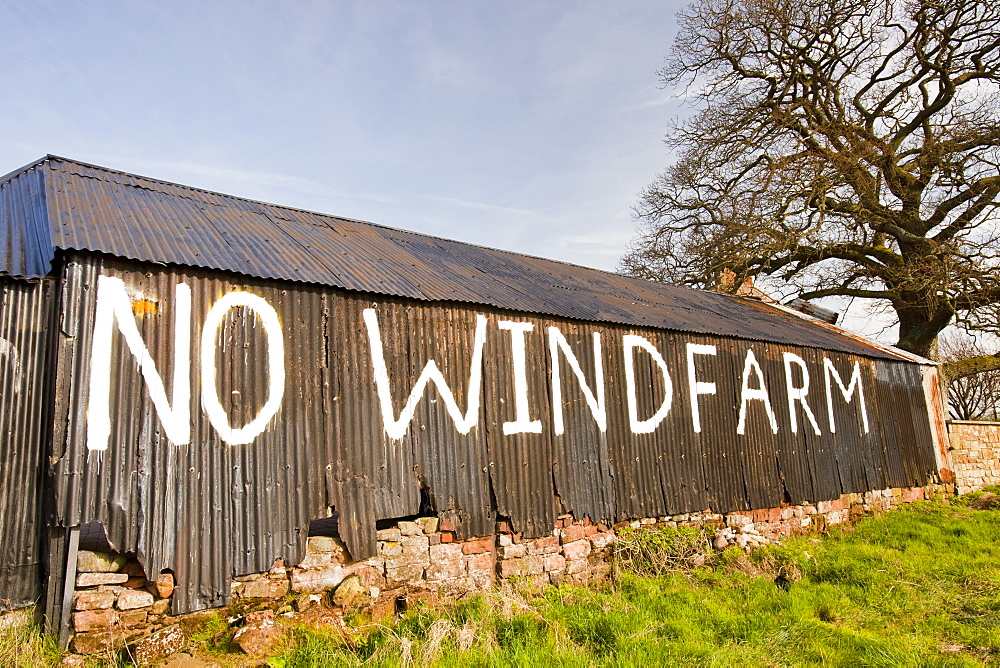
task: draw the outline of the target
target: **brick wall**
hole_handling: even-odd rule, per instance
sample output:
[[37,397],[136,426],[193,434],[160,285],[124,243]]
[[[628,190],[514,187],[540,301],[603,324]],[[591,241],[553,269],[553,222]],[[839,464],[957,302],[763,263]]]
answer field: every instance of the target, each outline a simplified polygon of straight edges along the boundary
[[987,485],[1000,485],[1000,422],[949,421],[948,425],[952,465],[954,469],[957,493],[962,494],[983,489]]
[[[389,616],[413,600],[435,601],[471,590],[487,589],[510,577],[536,585],[571,583],[581,585],[605,579],[611,571],[610,560],[617,528],[651,525],[708,527],[716,532],[715,547],[750,546],[851,521],[870,511],[884,511],[922,498],[931,493],[954,493],[954,485],[947,484],[917,488],[876,490],[807,505],[719,514],[710,511],[635,520],[610,527],[561,515],[549,536],[528,539],[513,531],[508,522],[497,521],[495,535],[457,542],[451,525],[432,516],[403,521],[377,532],[377,557],[352,563],[342,542],[334,537],[315,536],[308,538],[306,555],[299,565],[287,565],[279,559],[268,572],[238,577],[231,583],[232,600],[269,604],[280,614],[297,614],[321,602],[343,607],[365,608],[375,616]],[[122,555],[80,552],[72,621],[75,633],[72,646],[78,654],[102,653],[113,647],[138,642],[178,628],[169,608],[174,582],[169,572],[149,580],[137,560]]]

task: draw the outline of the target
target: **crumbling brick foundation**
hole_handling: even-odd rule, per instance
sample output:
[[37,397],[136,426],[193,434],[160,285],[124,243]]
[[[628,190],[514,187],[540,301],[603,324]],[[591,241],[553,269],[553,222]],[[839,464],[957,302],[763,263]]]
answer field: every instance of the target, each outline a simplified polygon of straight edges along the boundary
[[[805,505],[720,514],[709,511],[635,520],[610,527],[562,515],[549,536],[525,538],[504,521],[497,522],[495,535],[457,541],[453,526],[432,516],[402,521],[377,532],[377,556],[353,563],[343,543],[335,537],[309,536],[305,558],[293,567],[279,559],[268,572],[238,577],[230,585],[233,601],[249,599],[296,611],[305,610],[332,590],[329,602],[346,607],[364,606],[376,616],[392,615],[398,608],[398,598],[432,602],[467,591],[487,589],[510,577],[533,585],[564,584],[583,585],[608,578],[616,529],[626,526],[658,525],[740,529],[752,525],[754,533],[771,540],[851,521],[869,511],[885,511],[932,494],[954,494],[953,484],[913,488],[876,490]],[[175,621],[169,613],[174,579],[168,572],[149,582],[137,561],[121,555],[81,552],[72,620],[75,635],[72,646],[77,654],[99,653],[128,642],[139,645],[154,632],[170,630]]]

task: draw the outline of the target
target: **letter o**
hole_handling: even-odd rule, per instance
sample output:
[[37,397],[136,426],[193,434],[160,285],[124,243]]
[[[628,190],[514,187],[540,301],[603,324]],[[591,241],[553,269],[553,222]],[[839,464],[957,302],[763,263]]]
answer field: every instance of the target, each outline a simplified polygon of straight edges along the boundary
[[[214,303],[206,318],[201,339],[201,383],[203,408],[211,423],[225,443],[232,445],[250,444],[264,429],[280,407],[284,392],[285,378],[283,334],[278,316],[273,307],[263,298],[248,292],[234,291],[227,294]],[[267,400],[256,417],[241,428],[235,429],[229,424],[229,416],[219,400],[216,376],[216,363],[217,333],[228,311],[238,305],[252,309],[260,321],[267,336],[268,348],[268,365],[269,387]]]

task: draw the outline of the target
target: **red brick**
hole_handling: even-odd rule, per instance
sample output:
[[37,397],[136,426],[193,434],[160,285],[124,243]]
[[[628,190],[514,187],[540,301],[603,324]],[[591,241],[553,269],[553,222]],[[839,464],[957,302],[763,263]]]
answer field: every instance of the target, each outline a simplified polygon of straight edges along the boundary
[[94,630],[106,630],[119,623],[119,614],[115,611],[111,609],[105,609],[103,610],[86,610],[73,613],[72,617],[74,629],[77,633],[81,633]]
[[454,542],[454,534],[450,532],[445,532],[440,535],[440,543],[450,543]]
[[582,540],[565,544],[563,547],[563,552],[567,560],[581,559],[586,557],[591,552],[591,545],[589,541]]
[[597,526],[592,524],[586,525],[584,535],[587,537],[593,536],[594,534],[598,533],[599,530]]
[[585,528],[581,525],[573,525],[565,527],[562,531],[562,538],[561,542],[564,544],[575,542],[581,540],[585,537]]
[[510,559],[499,562],[501,577],[506,578],[522,575],[523,573],[523,559]]
[[83,610],[106,609],[113,606],[116,596],[115,592],[108,590],[88,590],[86,591],[80,591],[75,593],[74,606],[74,610]]
[[463,553],[468,554],[475,554],[484,553],[492,551],[493,545],[493,538],[484,538],[480,539],[467,541],[463,543]]
[[454,532],[456,528],[454,521],[450,519],[440,518],[438,528],[442,532]]
[[556,547],[559,545],[559,539],[555,536],[546,536],[548,537],[539,538],[532,542],[532,546],[537,550],[543,550],[547,548]]
[[469,571],[480,570],[493,570],[494,564],[493,555],[489,553],[485,553],[483,554],[466,556],[466,566]]
[[566,563],[566,558],[559,554],[547,555],[543,560],[544,570],[547,572],[564,570]]

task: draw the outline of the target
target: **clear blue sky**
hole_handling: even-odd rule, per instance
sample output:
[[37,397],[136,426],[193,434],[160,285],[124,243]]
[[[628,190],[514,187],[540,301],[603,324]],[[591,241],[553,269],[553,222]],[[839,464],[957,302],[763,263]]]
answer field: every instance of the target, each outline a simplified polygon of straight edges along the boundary
[[[630,209],[640,191],[671,159],[661,141],[671,119],[691,111],[659,85],[657,74],[675,34],[675,15],[685,1],[516,1],[336,2],[229,0],[200,1],[0,0],[0,175],[49,153],[211,190],[368,221],[613,271],[636,228]],[[871,319],[858,304],[845,324],[870,335],[878,335],[885,319]],[[845,303],[826,304],[841,311]]]
[[669,93],[659,88],[657,74],[674,34],[674,15],[682,2],[375,2],[137,1],[61,0],[54,2],[0,0],[0,174],[50,153],[208,189],[613,270],[636,226],[629,211],[638,193],[669,160],[661,141],[669,119],[683,109]]

